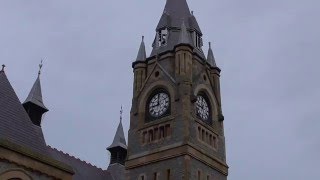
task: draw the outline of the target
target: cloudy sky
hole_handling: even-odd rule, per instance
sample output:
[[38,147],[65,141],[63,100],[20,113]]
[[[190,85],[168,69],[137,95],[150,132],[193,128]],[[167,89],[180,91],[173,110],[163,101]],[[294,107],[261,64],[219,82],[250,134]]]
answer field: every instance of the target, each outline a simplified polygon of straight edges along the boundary
[[[200,0],[188,0],[190,8],[194,11],[203,32],[205,42],[213,41],[215,57],[222,70],[222,78],[221,82],[227,144],[228,163],[230,167],[230,180],[244,179],[255,180],[286,180],[318,179],[320,175],[320,121],[319,117],[320,85],[320,23],[320,1],[316,0]],[[146,36],[147,50],[150,54],[152,40],[155,34],[155,30],[166,0],[28,0],[0,0],[0,64],[6,64],[7,75],[21,100],[25,99],[36,77],[39,61],[45,59],[42,77],[42,84],[45,103],[50,110],[45,117],[43,128],[47,144],[74,155],[103,168],[108,167],[109,155],[105,148],[111,144],[119,119],[119,110],[122,103],[124,107],[124,129],[128,131],[132,92],[132,75],[131,62],[135,59],[142,35]]]

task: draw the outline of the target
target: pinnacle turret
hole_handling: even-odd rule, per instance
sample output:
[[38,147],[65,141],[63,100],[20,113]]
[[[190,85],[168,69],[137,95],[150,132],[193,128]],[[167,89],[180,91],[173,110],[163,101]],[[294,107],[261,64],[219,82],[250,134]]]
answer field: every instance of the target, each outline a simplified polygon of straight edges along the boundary
[[211,42],[209,42],[209,48],[208,52],[207,61],[212,67],[216,67],[216,64],[213,52],[211,46]]
[[120,117],[120,121],[115,135],[114,139],[112,143],[107,149],[111,154],[110,166],[112,164],[120,164],[124,165],[126,156],[127,154],[127,146],[124,134],[122,123],[122,112],[123,114],[122,107],[121,106]]
[[146,59],[146,53],[144,40],[144,36],[142,36],[142,40],[140,46],[136,60],[137,61],[145,61]]
[[44,104],[43,101],[41,86],[40,77],[42,67],[42,63],[39,65],[40,69],[38,73],[38,76],[28,96],[24,102],[23,105],[33,123],[38,126],[41,126],[42,115],[48,111],[48,110]]

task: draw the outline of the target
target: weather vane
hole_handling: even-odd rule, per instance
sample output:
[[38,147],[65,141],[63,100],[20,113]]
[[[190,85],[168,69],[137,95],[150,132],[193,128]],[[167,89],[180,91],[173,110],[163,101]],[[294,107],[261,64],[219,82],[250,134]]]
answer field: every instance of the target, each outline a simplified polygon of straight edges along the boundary
[[43,65],[43,59],[42,59],[40,64],[39,65],[39,70],[38,75],[42,74],[41,73],[41,72]]
[[1,72],[2,70],[4,73],[4,68],[6,67],[3,63],[2,68]]
[[121,104],[120,117],[120,122],[122,122],[123,109]]

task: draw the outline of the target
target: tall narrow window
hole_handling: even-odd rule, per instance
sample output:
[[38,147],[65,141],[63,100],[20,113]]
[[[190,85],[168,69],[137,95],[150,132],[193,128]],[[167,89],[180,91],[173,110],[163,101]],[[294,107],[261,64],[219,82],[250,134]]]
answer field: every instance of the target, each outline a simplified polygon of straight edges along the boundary
[[171,131],[170,124],[166,124],[168,125],[165,125],[165,137],[171,136]]
[[154,139],[157,140],[159,139],[158,127],[154,128]]
[[217,140],[215,136],[213,136],[213,146],[216,150],[217,148]]
[[202,171],[198,170],[198,180],[201,180],[201,172]]
[[158,177],[157,175],[159,174],[155,173],[154,172],[154,176],[153,180],[158,180],[157,176]]
[[208,175],[207,174],[207,179],[205,180],[210,180],[210,176]]
[[159,129],[160,131],[160,135],[159,139],[164,138],[164,127],[162,125]]
[[170,180],[171,173],[169,168],[168,170],[167,168],[167,179],[165,180]]
[[145,132],[147,131],[143,132],[142,142],[143,144],[148,142],[147,132]]
[[161,29],[163,30],[159,30],[157,35],[158,43],[158,47],[159,47],[163,46],[167,44],[168,34],[168,29]]
[[205,141],[205,132],[202,128],[202,139],[200,140]]
[[149,142],[152,142],[154,139],[153,130],[149,130]]
[[143,175],[141,175],[140,178],[140,180],[145,180],[145,176]]
[[206,143],[209,143],[209,135],[207,131],[206,133],[206,141],[205,139]]

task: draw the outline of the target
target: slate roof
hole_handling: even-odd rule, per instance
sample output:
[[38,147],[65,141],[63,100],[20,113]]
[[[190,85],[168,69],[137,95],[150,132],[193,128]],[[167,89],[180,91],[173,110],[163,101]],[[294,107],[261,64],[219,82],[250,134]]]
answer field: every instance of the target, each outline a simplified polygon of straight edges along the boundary
[[[152,57],[165,52],[174,50],[175,46],[179,44],[180,36],[182,30],[181,28],[183,23],[186,28],[188,33],[190,37],[190,41],[189,45],[194,47],[194,43],[191,37],[191,32],[196,31],[201,37],[202,33],[201,30],[194,15],[190,13],[190,11],[186,0],[167,0],[163,13],[157,26],[156,31],[158,31],[163,28],[168,28],[169,32],[168,35],[167,44],[159,47],[156,42],[156,37],[153,44],[153,49],[150,55]],[[205,56],[201,48],[194,48],[194,53],[198,54],[205,61]]]
[[107,149],[109,149],[117,147],[121,147],[125,149],[127,149],[126,141],[125,139],[122,123],[122,121],[120,121],[120,122],[117,129],[114,139],[112,143]]
[[186,0],[167,0],[163,13],[162,17],[161,17],[156,29],[158,30],[164,27],[171,27],[180,28],[182,23],[182,21],[186,21],[186,27],[189,29],[193,29],[202,34],[195,17],[191,14]]
[[137,61],[145,61],[146,59],[146,52],[144,40],[144,36],[142,36],[142,41],[140,45],[140,46],[136,60]]
[[27,98],[23,104],[30,103],[32,103],[42,108],[46,111],[48,111],[48,110],[44,104],[43,101],[41,88],[40,75],[41,74],[39,74],[29,94]]
[[103,170],[86,162],[79,159],[75,157],[58,150],[49,146],[48,145],[48,150],[51,156],[57,160],[66,164],[72,167],[75,173],[73,177],[73,180],[116,180],[111,175],[109,171]]
[[216,67],[216,63],[213,52],[211,47],[211,43],[209,43],[209,47],[207,59],[208,63],[213,67]]
[[[4,71],[0,71],[0,139],[7,140],[20,146],[27,147],[32,150],[43,155],[48,156],[56,160],[71,166],[74,172],[73,179],[76,180],[119,180],[124,179],[124,167],[113,167],[108,170],[103,170],[83,161],[80,160],[63,152],[46,145],[41,127],[37,126],[33,124],[18,98]],[[42,100],[40,81],[38,77],[26,101]],[[126,143],[124,139],[124,135],[121,122],[120,122],[113,145],[119,145],[126,148]],[[111,174],[116,175],[113,179]]]
[[113,178],[116,180],[125,180],[125,167],[122,165],[118,163],[114,164],[110,164],[108,168],[108,170]]
[[43,154],[47,154],[47,149],[45,141],[41,127],[39,127],[33,124],[25,110],[22,105],[10,83],[8,80],[6,75],[4,71],[0,71],[0,124],[1,122],[0,129],[0,138],[8,140],[19,145],[27,147],[39,153]]

